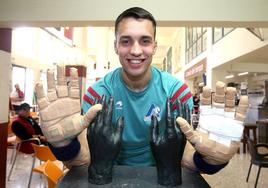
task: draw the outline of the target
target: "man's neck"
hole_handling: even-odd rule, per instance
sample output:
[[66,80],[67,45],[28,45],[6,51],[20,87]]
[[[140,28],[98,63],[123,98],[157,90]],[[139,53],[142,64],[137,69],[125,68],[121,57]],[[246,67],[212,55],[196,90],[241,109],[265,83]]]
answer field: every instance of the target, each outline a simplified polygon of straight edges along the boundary
[[135,92],[140,92],[146,89],[151,79],[151,69],[149,69],[144,76],[138,77],[132,77],[128,75],[123,71],[122,73],[122,77],[124,81],[125,82],[127,87],[131,90]]

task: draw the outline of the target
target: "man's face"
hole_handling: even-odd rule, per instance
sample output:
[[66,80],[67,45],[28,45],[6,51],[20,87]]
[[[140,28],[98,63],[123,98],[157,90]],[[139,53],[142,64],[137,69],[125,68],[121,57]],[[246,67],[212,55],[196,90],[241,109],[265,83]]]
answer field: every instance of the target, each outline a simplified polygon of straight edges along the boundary
[[149,68],[152,61],[153,56],[155,52],[157,45],[156,41],[154,39],[154,28],[152,23],[150,20],[144,19],[125,18],[119,23],[114,46],[115,47],[115,51],[118,55],[121,64],[125,74],[129,77],[136,78],[141,78],[150,70]]
[[30,115],[30,110],[25,109],[21,109],[20,111],[19,109],[19,116],[24,117],[29,117]]
[[20,88],[18,84],[15,84],[15,89],[17,90],[21,89]]

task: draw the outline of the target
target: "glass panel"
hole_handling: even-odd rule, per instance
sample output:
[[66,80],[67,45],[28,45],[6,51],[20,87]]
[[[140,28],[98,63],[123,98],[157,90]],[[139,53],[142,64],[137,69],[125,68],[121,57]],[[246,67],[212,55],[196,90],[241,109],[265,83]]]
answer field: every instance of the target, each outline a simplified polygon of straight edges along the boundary
[[196,28],[193,28],[193,44],[197,39],[197,37]]
[[202,51],[205,51],[207,48],[207,34],[204,34],[202,38],[203,39],[202,46]]
[[222,28],[213,28],[213,40],[214,38],[213,43],[214,43],[218,41],[218,40],[222,38]]
[[231,32],[234,28],[224,28],[223,30],[224,34],[223,32],[224,36]]
[[197,42],[197,55],[199,55],[202,51],[202,38],[199,38]]
[[185,33],[186,31],[185,36],[186,43],[185,41],[186,45],[185,48],[187,49],[185,49],[186,51],[189,47],[189,43],[188,32],[188,28],[186,28]]
[[197,37],[199,38],[202,34],[202,29],[203,28],[199,27],[197,29]]
[[193,33],[192,28],[189,28],[188,36],[190,37],[188,37],[189,41],[189,47],[192,45],[193,41]]
[[197,46],[195,42],[193,45],[192,52],[193,50],[193,58],[197,56]]
[[192,53],[192,47],[191,49],[190,47],[188,56],[189,62],[191,61],[193,56]]

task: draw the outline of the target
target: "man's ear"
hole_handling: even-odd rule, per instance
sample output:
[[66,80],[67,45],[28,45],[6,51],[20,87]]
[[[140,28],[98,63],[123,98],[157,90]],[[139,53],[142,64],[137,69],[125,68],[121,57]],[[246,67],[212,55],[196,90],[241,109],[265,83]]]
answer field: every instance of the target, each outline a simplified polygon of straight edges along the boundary
[[114,49],[116,54],[118,54],[117,44],[117,40],[115,38],[114,43]]
[[157,41],[155,41],[155,44],[153,54],[155,54],[157,49]]

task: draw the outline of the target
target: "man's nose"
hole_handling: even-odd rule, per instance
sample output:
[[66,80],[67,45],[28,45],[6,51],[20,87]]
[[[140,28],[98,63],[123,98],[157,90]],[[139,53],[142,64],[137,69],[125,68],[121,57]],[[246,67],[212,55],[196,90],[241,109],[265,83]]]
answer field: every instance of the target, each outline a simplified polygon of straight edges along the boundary
[[136,56],[142,54],[142,48],[138,42],[134,42],[134,43],[131,48],[131,52],[130,50],[131,54],[132,54]]

